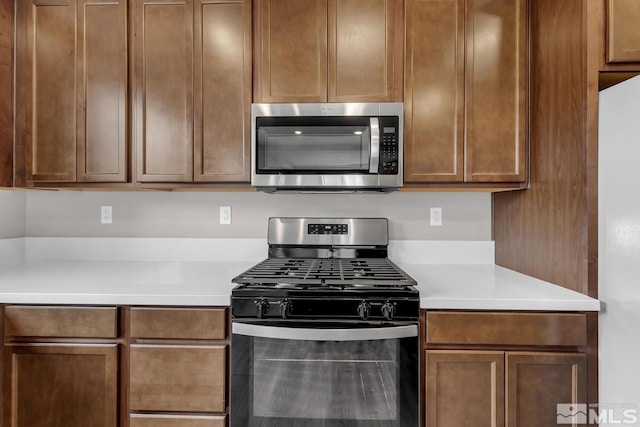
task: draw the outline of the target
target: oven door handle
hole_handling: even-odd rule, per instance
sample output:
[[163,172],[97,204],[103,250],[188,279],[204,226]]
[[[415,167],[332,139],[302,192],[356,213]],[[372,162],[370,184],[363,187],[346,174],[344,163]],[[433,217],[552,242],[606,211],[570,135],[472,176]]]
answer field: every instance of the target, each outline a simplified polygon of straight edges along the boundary
[[418,336],[418,325],[413,325],[373,328],[333,328],[329,329],[319,328],[298,328],[260,325],[236,322],[232,322],[232,334],[256,337],[279,339],[309,341],[364,341],[373,340],[396,339]]

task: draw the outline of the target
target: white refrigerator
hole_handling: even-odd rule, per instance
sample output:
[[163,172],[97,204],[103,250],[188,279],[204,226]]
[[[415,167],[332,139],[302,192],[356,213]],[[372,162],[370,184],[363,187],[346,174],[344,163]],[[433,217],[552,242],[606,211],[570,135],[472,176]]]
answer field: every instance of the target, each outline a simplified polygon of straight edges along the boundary
[[[599,425],[640,425],[640,76],[601,91],[599,99],[599,213],[599,298],[604,304],[599,319],[599,390],[600,412],[607,408],[611,419]],[[622,413],[626,409],[626,415]]]

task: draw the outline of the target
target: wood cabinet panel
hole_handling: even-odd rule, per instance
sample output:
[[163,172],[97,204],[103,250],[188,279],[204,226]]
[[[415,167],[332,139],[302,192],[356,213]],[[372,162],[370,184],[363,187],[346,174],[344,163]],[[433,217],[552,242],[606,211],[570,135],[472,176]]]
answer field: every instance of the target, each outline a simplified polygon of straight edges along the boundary
[[226,339],[226,328],[227,314],[225,309],[197,309],[193,308],[181,309],[176,308],[169,309],[136,307],[131,309],[131,337],[138,338],[181,339]]
[[640,3],[636,0],[607,0],[607,20],[606,24],[607,32],[607,62],[611,63],[624,62],[640,62],[640,24]]
[[481,183],[514,183],[525,182],[527,178],[526,79],[527,55],[527,0],[407,0],[405,103],[405,183],[458,182]]
[[168,346],[132,345],[130,349],[130,409],[136,411],[224,412],[226,408],[226,346]]
[[126,0],[30,0],[17,3],[16,18],[16,185],[23,186],[33,182],[123,182],[127,180],[126,150],[127,54],[126,31]]
[[586,402],[586,354],[532,353],[510,353],[506,355],[507,376],[506,385],[507,406],[506,410],[508,426],[519,427],[528,427],[549,426],[557,424],[557,403],[574,404]]
[[426,340],[428,344],[476,344],[499,345],[560,346],[586,346],[586,315],[582,314],[536,313],[473,313],[451,312],[428,312],[426,324]]
[[194,49],[195,73],[195,89],[194,180],[202,182],[216,182],[225,181],[246,182],[250,180],[250,118],[252,67],[251,56],[251,9],[249,1],[220,2],[197,0],[195,7]]
[[402,101],[403,35],[403,2],[396,0],[328,0],[328,102],[339,102]]
[[11,187],[13,183],[13,166],[14,162],[13,147],[13,62],[12,58],[13,28],[12,18],[13,16],[13,1],[9,0],[0,0],[0,44],[0,187]]
[[135,0],[133,21],[135,29],[134,54],[135,67],[134,76],[134,136],[137,153],[137,180],[141,182],[171,182],[192,181],[193,175],[193,0]]
[[462,181],[464,177],[464,154],[463,150],[464,108],[464,0],[406,0],[406,51],[404,159],[404,182],[435,182]]
[[77,161],[78,181],[91,182],[125,182],[127,178],[127,145],[126,141],[127,89],[127,43],[126,2],[122,0],[78,0],[78,80],[78,154]]
[[327,98],[327,0],[257,0],[255,4],[256,28],[256,102],[325,102]]
[[6,347],[5,353],[4,404],[4,425],[8,427],[82,427],[86,426],[117,427],[117,345],[39,345],[22,345]]
[[526,18],[527,0],[467,0],[466,39],[466,182],[524,182],[526,178],[526,43],[527,29]]
[[497,427],[504,426],[504,352],[482,352],[448,351],[426,350],[426,425],[433,427],[450,427],[468,425],[471,421],[474,425]]
[[226,416],[201,416],[179,415],[165,415],[143,414],[133,414],[130,419],[130,427],[226,427]]
[[18,89],[18,105],[21,110],[17,115],[17,130],[18,146],[24,146],[26,151],[26,178],[38,181],[48,181],[71,182],[76,180],[76,75],[77,59],[75,41],[76,9],[75,0],[29,0],[17,2],[18,42],[16,82]]
[[4,333],[6,337],[16,336],[39,337],[112,338],[117,337],[117,307],[94,307],[90,308],[80,307],[15,306],[6,306],[4,313],[4,320],[5,324]]

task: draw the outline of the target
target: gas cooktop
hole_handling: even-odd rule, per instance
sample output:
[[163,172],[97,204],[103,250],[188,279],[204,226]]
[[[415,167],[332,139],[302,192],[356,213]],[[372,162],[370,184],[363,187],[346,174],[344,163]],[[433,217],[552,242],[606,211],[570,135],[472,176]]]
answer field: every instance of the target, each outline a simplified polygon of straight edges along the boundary
[[384,320],[417,319],[419,311],[419,296],[415,280],[387,258],[388,236],[388,221],[381,218],[349,219],[341,218],[270,218],[269,223],[269,257],[232,280],[239,285],[232,290],[232,317],[277,318],[320,319],[328,317],[335,319],[379,319]]
[[292,287],[301,288],[295,285],[307,287],[335,285],[345,287],[372,286],[409,286],[416,285],[416,282],[387,258],[320,259],[298,258],[268,258],[240,275],[233,280],[235,283],[279,287]]

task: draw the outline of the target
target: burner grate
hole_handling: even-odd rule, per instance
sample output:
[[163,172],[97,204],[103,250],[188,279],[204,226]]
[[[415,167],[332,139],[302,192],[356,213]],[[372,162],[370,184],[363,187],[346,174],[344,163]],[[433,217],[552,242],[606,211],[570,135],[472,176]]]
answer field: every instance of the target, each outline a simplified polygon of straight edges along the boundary
[[235,283],[275,283],[345,285],[370,284],[401,285],[415,285],[415,282],[394,264],[386,258],[356,258],[352,259],[318,258],[268,258],[234,279]]

